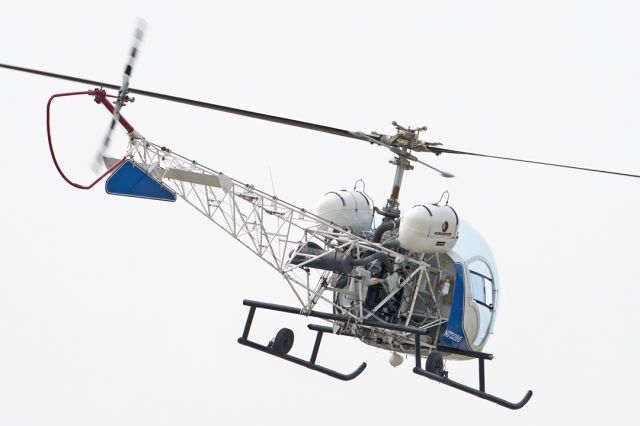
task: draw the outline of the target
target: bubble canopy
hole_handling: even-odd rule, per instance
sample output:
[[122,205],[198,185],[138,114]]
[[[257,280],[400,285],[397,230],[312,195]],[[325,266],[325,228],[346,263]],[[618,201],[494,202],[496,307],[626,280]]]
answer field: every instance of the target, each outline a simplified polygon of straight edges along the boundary
[[[477,229],[476,229],[468,222],[464,220],[460,220],[459,233],[459,238],[453,251],[460,255],[465,261],[473,263],[474,268],[471,269],[493,278],[496,288],[499,288],[499,280],[496,262],[492,252],[487,242]],[[481,262],[473,262],[473,258],[480,258]]]
[[483,236],[468,222],[461,220],[459,227],[459,239],[453,251],[463,258],[469,271],[471,293],[479,314],[479,325],[478,332],[473,341],[473,347],[483,347],[493,330],[498,304],[499,279],[495,260],[490,248]]

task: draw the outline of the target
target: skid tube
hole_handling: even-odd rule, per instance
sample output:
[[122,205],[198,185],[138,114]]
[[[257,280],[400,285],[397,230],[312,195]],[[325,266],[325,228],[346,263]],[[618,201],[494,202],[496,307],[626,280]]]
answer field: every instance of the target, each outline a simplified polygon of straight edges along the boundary
[[479,389],[473,388],[448,378],[448,372],[444,371],[442,375],[440,375],[422,368],[421,363],[421,356],[420,335],[415,333],[415,353],[416,365],[413,370],[414,373],[478,397],[494,403],[509,409],[516,410],[525,406],[533,395],[532,390],[528,390],[524,397],[519,401],[515,403],[508,401],[490,394],[485,391],[485,375],[484,360],[493,360],[493,355],[487,353],[462,350],[445,346],[437,346],[435,351],[461,355],[478,359],[479,385]]
[[[242,337],[238,338],[238,343],[283,359],[340,380],[347,381],[354,379],[362,373],[366,367],[366,363],[363,363],[351,373],[345,374],[323,366],[315,364],[324,332],[333,333],[333,329],[330,327],[314,325],[308,325],[309,329],[317,332],[316,337],[311,356],[309,361],[284,353],[279,353],[270,345],[263,345],[250,340],[248,336],[255,313],[257,308],[293,313],[301,314],[300,310],[279,305],[275,305],[245,300],[243,304],[250,307]],[[286,310],[278,308],[288,308]],[[289,309],[296,310],[292,312]]]

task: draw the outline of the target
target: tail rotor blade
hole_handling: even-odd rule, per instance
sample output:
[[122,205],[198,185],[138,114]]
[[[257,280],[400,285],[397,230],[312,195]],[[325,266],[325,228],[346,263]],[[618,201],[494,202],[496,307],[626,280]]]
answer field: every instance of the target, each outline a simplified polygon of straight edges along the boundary
[[103,158],[110,144],[113,131],[119,118],[120,111],[124,104],[128,93],[130,80],[135,62],[138,55],[140,45],[143,39],[146,26],[146,22],[142,19],[138,19],[131,48],[129,53],[129,57],[122,76],[122,80],[115,106],[111,119],[111,121],[102,144],[97,153],[92,169],[96,172],[102,168]]

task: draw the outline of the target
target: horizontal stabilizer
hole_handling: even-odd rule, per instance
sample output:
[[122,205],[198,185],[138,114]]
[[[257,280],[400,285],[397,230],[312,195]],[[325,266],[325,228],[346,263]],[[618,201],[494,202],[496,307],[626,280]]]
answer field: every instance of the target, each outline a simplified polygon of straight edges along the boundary
[[[157,179],[170,179],[197,184],[208,186],[221,188],[222,186],[218,176],[170,168],[168,170],[161,167],[154,167],[150,174]],[[105,167],[109,168],[121,160],[104,156]],[[149,164],[139,163],[135,163],[144,170],[149,170]]]

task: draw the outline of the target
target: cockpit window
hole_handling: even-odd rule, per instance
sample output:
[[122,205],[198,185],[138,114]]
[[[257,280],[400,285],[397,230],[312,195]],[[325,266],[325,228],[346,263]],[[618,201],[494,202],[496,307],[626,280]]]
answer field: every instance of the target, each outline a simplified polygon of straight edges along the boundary
[[472,287],[472,291],[473,299],[480,304],[485,306],[490,309],[494,308],[493,307],[493,297],[492,290],[493,280],[487,276],[477,272],[473,270],[470,270]]
[[478,316],[478,331],[472,343],[475,347],[483,345],[491,332],[496,315],[499,302],[499,278],[494,258],[488,244],[479,232],[469,223],[461,219],[459,231],[459,239],[454,250],[467,262],[471,287],[471,294]]
[[472,297],[477,306],[479,317],[478,332],[473,342],[474,346],[479,346],[485,341],[491,329],[492,319],[495,313],[494,308],[494,297],[496,289],[492,272],[487,263],[482,259],[477,258],[469,263],[469,270],[471,282]]

